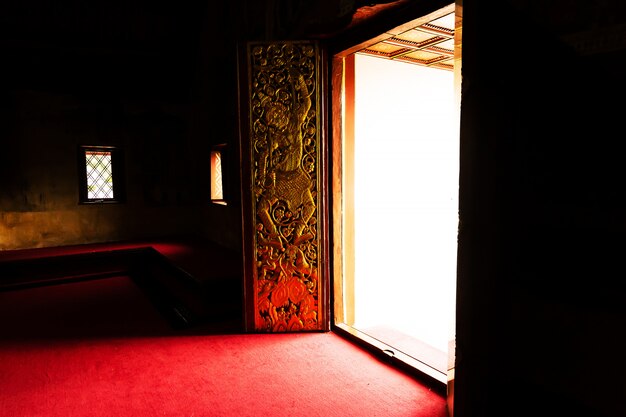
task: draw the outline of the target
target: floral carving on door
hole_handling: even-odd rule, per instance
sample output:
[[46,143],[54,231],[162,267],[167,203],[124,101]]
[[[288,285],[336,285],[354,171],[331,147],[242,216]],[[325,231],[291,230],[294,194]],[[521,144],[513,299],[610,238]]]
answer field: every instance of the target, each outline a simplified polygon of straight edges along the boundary
[[253,263],[252,274],[254,298],[254,331],[283,332],[322,329],[320,306],[320,268],[319,175],[320,145],[318,81],[318,50],[316,44],[308,42],[284,42],[286,43],[248,44],[249,120],[251,205],[249,214],[253,220]]

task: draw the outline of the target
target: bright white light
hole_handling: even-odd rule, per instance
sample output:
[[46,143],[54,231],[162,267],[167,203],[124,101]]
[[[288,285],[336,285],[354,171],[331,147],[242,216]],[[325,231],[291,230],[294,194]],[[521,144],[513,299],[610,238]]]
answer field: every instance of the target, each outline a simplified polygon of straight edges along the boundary
[[457,112],[454,104],[454,72],[434,69],[356,54],[355,139],[355,328],[363,328],[379,325],[387,325],[425,342],[442,351],[447,351],[450,332],[454,322],[458,212],[458,174],[459,149]]
[[211,151],[211,200],[223,200],[222,166],[221,161],[222,156],[220,151]]

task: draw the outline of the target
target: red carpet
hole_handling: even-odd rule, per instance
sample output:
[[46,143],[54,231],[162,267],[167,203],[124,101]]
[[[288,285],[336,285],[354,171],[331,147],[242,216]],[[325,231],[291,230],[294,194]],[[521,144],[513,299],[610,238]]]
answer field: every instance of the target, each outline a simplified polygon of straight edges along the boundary
[[387,365],[351,343],[332,333],[237,335],[239,323],[214,323],[202,329],[174,330],[129,277],[121,276],[101,280],[0,292],[0,415],[4,417],[195,416],[292,416],[296,417],[323,416],[446,417],[445,399],[411,377]]

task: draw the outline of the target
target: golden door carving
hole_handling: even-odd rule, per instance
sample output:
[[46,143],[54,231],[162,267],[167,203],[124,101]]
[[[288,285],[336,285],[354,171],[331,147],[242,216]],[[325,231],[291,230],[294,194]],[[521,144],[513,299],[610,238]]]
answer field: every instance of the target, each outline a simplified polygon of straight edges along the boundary
[[243,236],[252,243],[247,256],[253,258],[246,279],[253,282],[246,287],[254,294],[246,294],[246,309],[254,309],[254,331],[283,332],[323,329],[324,314],[320,310],[322,292],[320,266],[321,247],[320,242],[320,146],[318,76],[319,53],[315,42],[285,42],[268,44],[250,43],[247,47],[248,70],[249,148],[250,202],[245,209],[252,222],[249,232],[254,236]]

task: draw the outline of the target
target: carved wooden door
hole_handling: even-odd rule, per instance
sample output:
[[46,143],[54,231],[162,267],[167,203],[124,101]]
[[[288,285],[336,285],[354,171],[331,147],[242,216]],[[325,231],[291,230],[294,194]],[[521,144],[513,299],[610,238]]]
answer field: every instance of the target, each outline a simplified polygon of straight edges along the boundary
[[321,67],[323,63],[318,45],[309,41],[249,43],[240,48],[240,115],[244,260],[244,297],[246,330],[252,332],[288,332],[330,330],[328,293],[326,219],[325,170],[322,122]]

